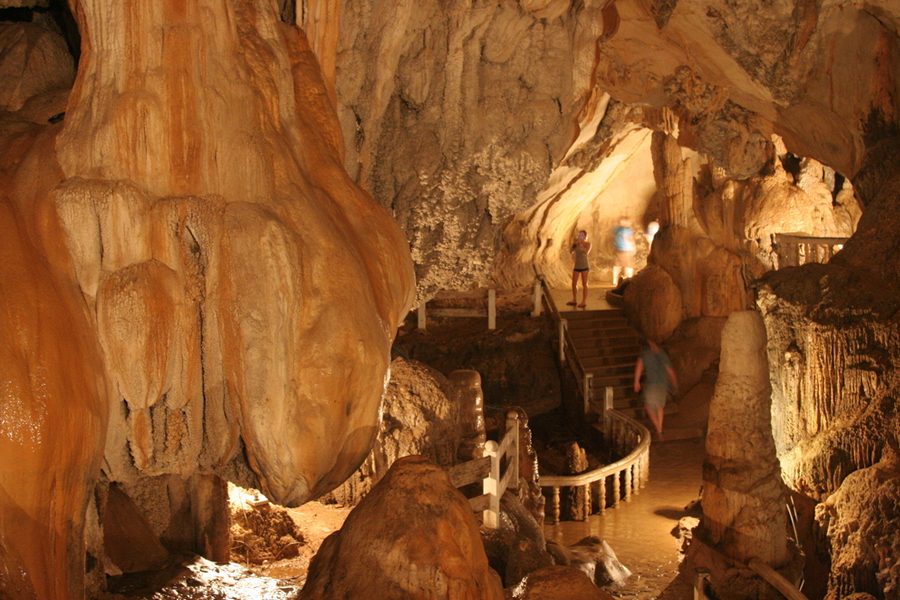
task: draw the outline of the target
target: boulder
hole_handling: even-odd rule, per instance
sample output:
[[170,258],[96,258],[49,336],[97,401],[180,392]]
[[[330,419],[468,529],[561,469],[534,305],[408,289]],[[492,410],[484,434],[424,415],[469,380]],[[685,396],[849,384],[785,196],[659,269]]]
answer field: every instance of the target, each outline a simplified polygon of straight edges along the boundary
[[667,271],[658,265],[650,264],[633,278],[631,284],[626,288],[624,297],[626,310],[643,335],[650,339],[662,341],[668,338],[682,321],[683,315],[681,291]]
[[501,499],[500,527],[496,529],[482,528],[482,536],[490,565],[503,579],[504,586],[508,588],[517,584],[531,572],[554,564],[553,556],[548,553],[542,528],[528,509],[522,504],[514,493],[507,491]]
[[398,459],[384,477],[350,513],[341,529],[327,538],[311,563],[307,582],[300,596],[301,600],[373,599],[384,600],[501,600],[505,597],[499,576],[489,566],[475,516],[466,498],[454,488],[444,470],[420,455]]
[[561,566],[553,566],[541,569],[530,574],[513,593],[513,597],[517,600],[612,600],[613,596],[606,592],[596,587],[590,579],[583,571],[573,567]]
[[598,586],[621,586],[632,574],[630,570],[619,561],[615,553],[606,541],[596,536],[588,536],[570,546],[566,547],[554,542],[548,542],[547,548],[553,557],[557,565],[576,567],[585,573]]

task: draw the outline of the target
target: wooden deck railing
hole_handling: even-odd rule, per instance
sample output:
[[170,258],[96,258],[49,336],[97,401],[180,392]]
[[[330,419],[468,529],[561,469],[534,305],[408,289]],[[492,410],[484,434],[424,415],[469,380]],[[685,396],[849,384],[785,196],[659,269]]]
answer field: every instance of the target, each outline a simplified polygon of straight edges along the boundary
[[492,440],[485,442],[484,457],[453,466],[447,470],[454,486],[458,488],[478,482],[482,483],[482,494],[468,500],[474,511],[482,513],[483,524],[487,527],[495,529],[499,527],[500,500],[507,489],[517,489],[519,481],[519,414],[512,410],[507,413],[506,430],[499,443]]

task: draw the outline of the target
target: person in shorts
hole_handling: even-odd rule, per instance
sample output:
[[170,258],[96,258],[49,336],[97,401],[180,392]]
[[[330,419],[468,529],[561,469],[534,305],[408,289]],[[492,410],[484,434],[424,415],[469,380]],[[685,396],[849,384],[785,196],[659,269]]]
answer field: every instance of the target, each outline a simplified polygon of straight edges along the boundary
[[[667,392],[670,383],[673,389],[677,389],[677,378],[673,367],[666,353],[656,342],[649,340],[648,347],[643,350],[638,360],[635,368],[634,387],[635,392],[643,392],[645,408],[659,438],[662,439],[663,433],[663,423]],[[643,374],[645,376],[642,384],[641,379]]]
[[[587,231],[581,230],[572,245],[570,251],[574,258],[574,264],[572,280],[572,287],[573,299],[567,305],[582,308],[586,308],[586,302],[588,295],[588,278],[590,267],[588,259],[588,253],[590,252],[592,245],[587,239]],[[577,286],[579,277],[581,278],[583,291],[583,299],[581,304],[577,304]]]

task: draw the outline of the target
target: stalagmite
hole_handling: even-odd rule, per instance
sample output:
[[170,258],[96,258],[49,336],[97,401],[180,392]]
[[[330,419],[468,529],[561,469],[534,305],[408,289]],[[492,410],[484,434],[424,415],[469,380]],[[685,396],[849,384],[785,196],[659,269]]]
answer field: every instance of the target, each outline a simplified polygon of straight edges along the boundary
[[796,561],[797,553],[787,538],[787,489],[781,479],[770,423],[771,390],[766,353],[766,335],[762,319],[756,311],[738,311],[730,316],[722,332],[722,351],[719,375],[711,407],[706,445],[707,458],[704,464],[703,513],[699,529],[694,539],[703,542],[692,546],[694,564],[708,566],[712,573],[710,580],[717,595],[730,598],[779,598],[767,584],[755,578],[745,565],[754,557],[794,578],[803,564]]

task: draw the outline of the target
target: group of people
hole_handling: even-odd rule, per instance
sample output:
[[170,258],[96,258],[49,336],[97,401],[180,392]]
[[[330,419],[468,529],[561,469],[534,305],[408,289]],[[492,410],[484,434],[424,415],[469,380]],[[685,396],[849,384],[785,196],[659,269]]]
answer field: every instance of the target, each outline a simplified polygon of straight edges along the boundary
[[[665,402],[670,383],[673,389],[677,389],[677,377],[666,352],[655,342],[650,340],[638,359],[634,376],[634,389],[636,393],[643,391],[645,408],[659,438],[662,439]],[[579,308],[586,308],[589,289],[588,278],[590,267],[588,258],[592,245],[585,230],[580,230],[569,251],[574,257],[572,281],[573,298],[567,305]],[[626,278],[632,278],[634,271],[634,257],[636,249],[632,224],[628,217],[622,217],[618,225],[612,232],[615,251],[615,261],[613,269],[613,286],[619,286],[621,274]],[[654,221],[648,225],[646,234],[650,243],[659,229],[659,224]],[[578,279],[580,278],[583,292],[581,304],[577,300]]]
[[[589,290],[588,279],[590,268],[588,255],[593,245],[588,240],[587,230],[580,230],[569,251],[574,256],[574,266],[572,278],[572,288],[573,298],[567,305],[585,309]],[[634,257],[636,248],[631,220],[627,217],[622,217],[618,225],[612,232],[615,251],[615,261],[613,269],[613,285],[618,286],[621,280],[620,275],[624,274],[624,278],[632,278],[634,271]],[[646,234],[650,243],[660,226],[654,220],[648,226]],[[583,294],[581,304],[577,300],[578,280],[581,280]]]

